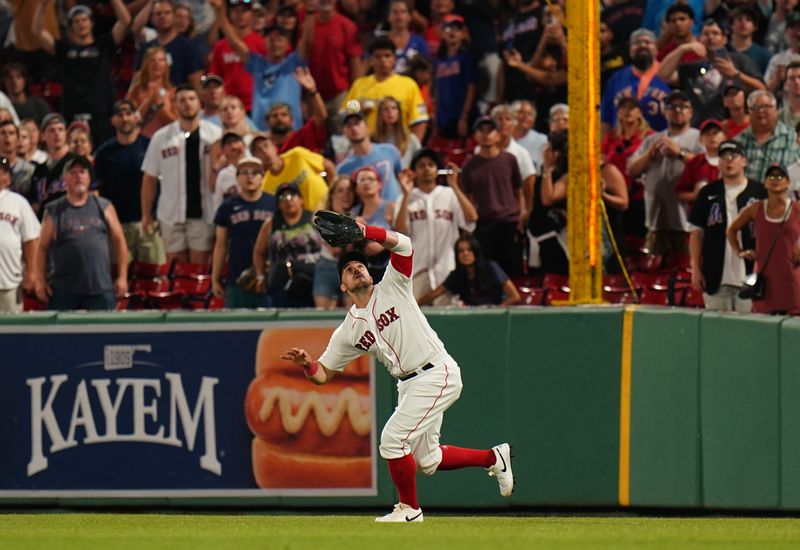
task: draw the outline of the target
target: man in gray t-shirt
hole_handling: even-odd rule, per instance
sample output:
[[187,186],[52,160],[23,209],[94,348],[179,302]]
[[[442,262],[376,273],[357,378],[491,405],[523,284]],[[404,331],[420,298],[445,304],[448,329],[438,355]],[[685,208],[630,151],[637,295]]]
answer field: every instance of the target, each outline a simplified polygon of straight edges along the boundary
[[633,179],[645,174],[645,223],[648,230],[648,246],[655,254],[668,255],[688,255],[688,229],[686,212],[678,200],[675,191],[675,186],[683,172],[687,162],[696,155],[702,153],[703,149],[699,142],[699,130],[689,127],[693,112],[689,98],[681,91],[672,91],[665,100],[665,108],[668,128],[661,132],[648,136],[628,161],[628,175]]
[[[89,192],[89,171],[91,164],[85,157],[77,156],[65,162],[63,173],[67,195],[47,205],[41,231],[36,264],[36,294],[41,301],[47,302],[51,310],[110,310],[116,307],[115,296],[123,296],[127,291],[127,248],[125,238],[114,207],[106,200],[95,196]],[[117,278],[112,282],[109,238],[113,245],[117,267]],[[47,279],[44,272],[49,253],[51,273]]]

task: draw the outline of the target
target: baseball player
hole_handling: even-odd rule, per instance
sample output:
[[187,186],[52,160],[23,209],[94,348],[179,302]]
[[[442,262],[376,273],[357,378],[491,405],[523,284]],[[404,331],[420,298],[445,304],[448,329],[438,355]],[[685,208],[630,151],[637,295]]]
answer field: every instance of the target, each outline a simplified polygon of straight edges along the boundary
[[366,226],[328,211],[319,211],[315,222],[320,233],[333,247],[364,239],[379,243],[391,252],[389,265],[381,282],[375,285],[366,267],[367,259],[361,252],[351,251],[341,256],[338,263],[341,286],[354,303],[343,322],[335,331],[326,350],[316,361],[302,348],[290,348],[281,357],[293,361],[304,369],[306,377],[316,385],[328,382],[356,357],[368,352],[381,361],[398,381],[398,405],[382,431],[379,454],[387,461],[391,477],[399,495],[399,502],[390,513],[374,520],[380,522],[423,522],[423,515],[416,494],[416,470],[432,476],[437,470],[450,470],[468,467],[483,467],[498,480],[501,495],[510,496],[514,487],[509,444],[504,443],[487,450],[468,449],[438,444],[444,412],[459,398],[462,388],[460,369],[430,326],[415,300],[412,287],[412,249],[410,239],[405,235],[373,226]]

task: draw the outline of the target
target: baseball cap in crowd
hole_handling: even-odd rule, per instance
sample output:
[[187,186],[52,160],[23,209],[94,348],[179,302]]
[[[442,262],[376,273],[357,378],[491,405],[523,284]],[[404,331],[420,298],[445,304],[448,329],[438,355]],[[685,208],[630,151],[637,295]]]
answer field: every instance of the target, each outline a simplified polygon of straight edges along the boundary
[[361,252],[357,250],[353,250],[344,254],[339,258],[337,266],[338,271],[340,280],[341,281],[343,269],[351,262],[357,262],[362,263],[365,267],[369,264],[366,256]]
[[690,102],[690,98],[686,93],[679,89],[677,89],[670,92],[667,96],[664,103],[668,104],[677,101]]
[[624,96],[618,99],[617,106],[618,109],[625,107],[632,107],[641,108],[639,101],[635,98],[631,96]]
[[119,114],[124,111],[135,112],[136,108],[132,101],[126,99],[122,99],[115,102],[112,108],[112,114]]
[[795,25],[800,24],[800,11],[792,10],[787,13],[785,17],[786,25],[787,27]]
[[482,125],[487,124],[491,125],[494,130],[497,130],[498,128],[497,122],[490,116],[485,115],[477,118],[474,122],[472,128],[473,132],[476,132]]
[[88,124],[82,120],[74,120],[67,126],[67,133],[71,132],[75,129],[79,129],[89,133],[91,132],[90,128]]
[[735,80],[727,80],[723,83],[722,90],[723,96],[727,95],[730,90],[745,91],[743,87],[740,83]]
[[44,132],[48,126],[54,123],[62,123],[66,128],[66,121],[64,117],[59,113],[49,113],[43,117],[41,125],[41,131]]
[[455,14],[448,14],[443,17],[441,23],[441,28],[451,27],[462,28],[466,25],[463,17],[459,15]]
[[784,177],[789,178],[788,170],[786,168],[782,163],[778,162],[771,162],[768,166],[765,172],[765,178],[772,173],[776,172],[780,172]]
[[724,129],[721,122],[715,119],[707,119],[702,122],[699,127],[700,133],[704,133],[707,129],[712,128],[716,128],[721,131]]
[[262,161],[256,157],[252,156],[243,156],[237,163],[237,169],[247,165],[256,166],[263,171],[264,167]]
[[69,9],[67,13],[67,20],[70,24],[75,16],[83,14],[91,17],[92,13],[91,9],[87,6],[82,4],[78,4]]
[[205,88],[208,84],[214,84],[223,85],[224,83],[223,79],[218,75],[211,73],[207,73],[201,77],[200,82],[201,88]]
[[300,196],[299,186],[295,183],[291,182],[282,184],[277,188],[276,195],[275,193],[276,198],[280,200],[280,197],[285,194],[294,194]]
[[260,2],[255,0],[252,3],[252,9],[255,11],[262,11],[262,12],[266,11],[266,10],[265,6]]
[[69,158],[66,161],[63,166],[62,174],[66,173],[74,167],[78,165],[91,172],[92,170],[92,165],[88,158],[81,155],[74,154],[70,154]]
[[744,155],[744,151],[741,144],[735,140],[727,140],[722,142],[718,150],[718,153],[721,157],[723,153],[728,152],[732,152],[740,155]]
[[414,170],[418,161],[423,158],[429,158],[438,166],[442,163],[439,154],[435,150],[426,147],[419,150],[414,154],[410,163],[410,168]]

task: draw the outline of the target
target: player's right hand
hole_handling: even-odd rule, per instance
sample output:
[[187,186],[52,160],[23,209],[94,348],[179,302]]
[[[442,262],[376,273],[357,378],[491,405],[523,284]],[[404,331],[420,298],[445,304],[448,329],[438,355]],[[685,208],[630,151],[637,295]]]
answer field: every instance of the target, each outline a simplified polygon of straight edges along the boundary
[[281,358],[287,360],[295,362],[298,365],[306,369],[310,364],[312,360],[311,356],[304,350],[299,348],[291,348],[285,352],[281,356]]

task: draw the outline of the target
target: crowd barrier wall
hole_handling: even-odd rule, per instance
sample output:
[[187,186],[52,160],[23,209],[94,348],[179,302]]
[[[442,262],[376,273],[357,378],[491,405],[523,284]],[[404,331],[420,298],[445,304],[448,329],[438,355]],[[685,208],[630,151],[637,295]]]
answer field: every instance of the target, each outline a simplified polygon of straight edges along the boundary
[[[517,487],[512,499],[500,498],[495,481],[480,468],[418,476],[420,499],[427,507],[499,508],[556,506],[645,507],[774,510],[800,510],[800,319],[776,317],[729,315],[697,310],[615,306],[610,307],[427,309],[426,316],[460,366],[465,386],[460,400],[446,413],[440,442],[481,449],[508,440],[513,446]],[[252,312],[34,313],[0,318],[0,505],[42,504],[46,505],[354,507],[391,505],[396,497],[384,463],[376,453],[380,430],[396,404],[395,384],[379,363],[372,366],[372,479],[357,487],[266,488],[257,486],[251,461],[252,440],[243,404],[257,365],[256,348],[265,331],[303,348],[303,331],[332,331],[342,319],[342,312]]]

